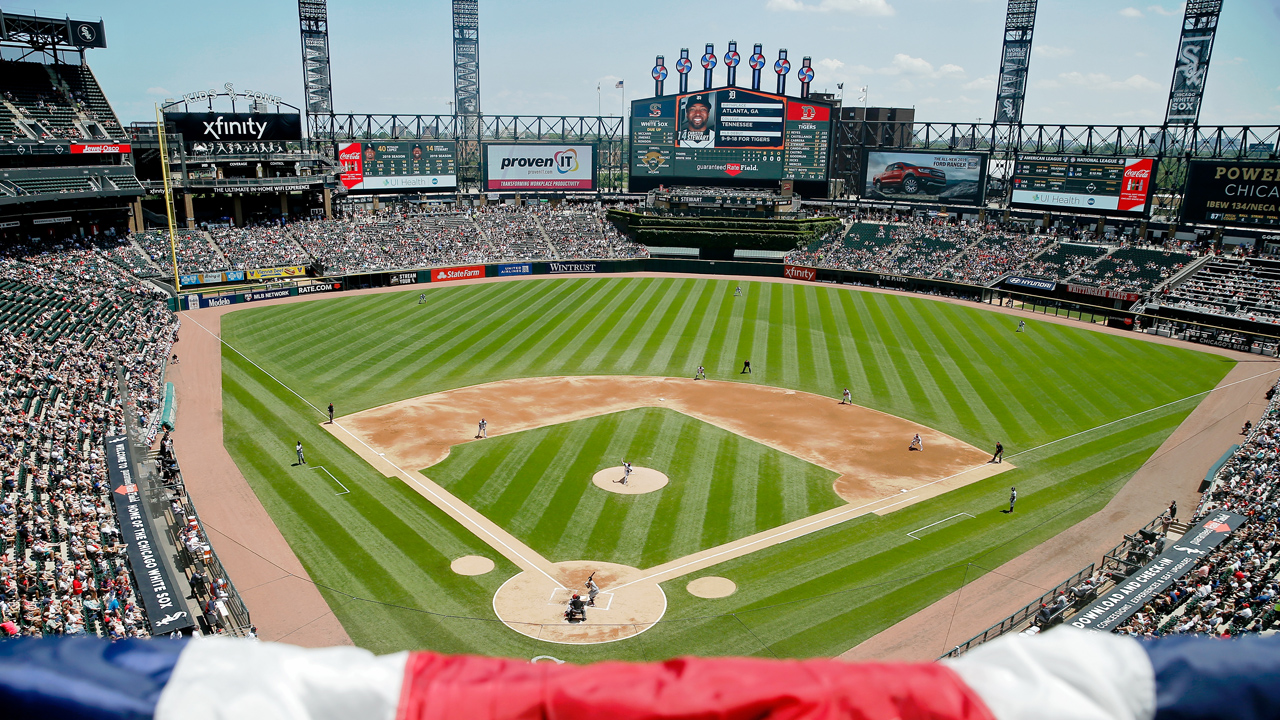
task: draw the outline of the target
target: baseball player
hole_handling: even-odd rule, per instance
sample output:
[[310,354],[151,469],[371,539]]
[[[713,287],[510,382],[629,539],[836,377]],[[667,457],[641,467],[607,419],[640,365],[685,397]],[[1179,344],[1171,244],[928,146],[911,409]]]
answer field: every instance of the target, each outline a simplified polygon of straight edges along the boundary
[[332,403],[328,403],[328,413],[329,421],[328,419],[329,424],[332,424],[334,419],[334,407]]
[[299,465],[303,465],[306,464],[304,457],[303,446],[300,440],[298,440],[295,448]]
[[1026,326],[1025,320],[1020,320],[1016,330],[1016,332],[1023,332]]
[[628,481],[629,476],[632,474],[632,468],[631,464],[624,459],[622,462],[624,471],[624,476],[619,482],[625,486],[629,484]]
[[739,297],[742,296],[742,290],[740,286],[737,286],[735,290],[735,297]]
[[740,374],[747,374],[751,373],[751,365],[749,360],[744,360],[744,366]]
[[424,304],[426,298],[425,294],[420,294],[419,300],[418,304]]
[[992,458],[989,462],[994,463],[1001,463],[1002,461],[1004,449],[1001,443],[998,440],[995,446],[995,451]]
[[922,438],[917,432],[913,438],[909,446],[909,451],[915,450],[919,451],[923,450]]
[[588,591],[588,597],[587,606],[591,607],[595,607],[595,598],[600,592],[598,587],[594,582],[593,578],[595,573],[593,572],[591,576],[586,580],[585,585]]
[[699,365],[695,374],[694,380],[702,379],[706,379],[705,371],[703,366]]
[[1011,487],[1011,493],[1009,503],[1009,513],[1014,513],[1014,506],[1017,498],[1016,487]]
[[850,389],[846,388],[843,390],[841,404],[852,404],[851,394]]
[[483,417],[479,422],[478,427],[478,431],[476,437],[478,439],[487,438],[487,422]]

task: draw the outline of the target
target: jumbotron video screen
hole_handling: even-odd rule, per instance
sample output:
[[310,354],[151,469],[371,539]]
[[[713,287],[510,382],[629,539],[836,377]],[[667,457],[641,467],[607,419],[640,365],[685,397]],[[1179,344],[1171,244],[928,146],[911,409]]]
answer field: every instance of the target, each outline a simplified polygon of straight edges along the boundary
[[456,145],[455,141],[423,140],[379,141],[350,142],[340,147],[339,158],[343,168],[340,179],[349,191],[406,190],[453,190],[457,188]]
[[826,104],[733,87],[727,87],[673,96],[657,97],[633,101],[631,113],[631,177],[648,178],[826,181],[829,152],[832,109]]
[[1149,201],[1152,188],[1153,160],[1149,158],[1135,158],[1099,156],[1022,155],[1017,158],[1012,179],[1012,204],[1016,207],[1037,209],[1068,210],[1090,213],[1124,214],[1136,217],[1144,217],[1149,214]]

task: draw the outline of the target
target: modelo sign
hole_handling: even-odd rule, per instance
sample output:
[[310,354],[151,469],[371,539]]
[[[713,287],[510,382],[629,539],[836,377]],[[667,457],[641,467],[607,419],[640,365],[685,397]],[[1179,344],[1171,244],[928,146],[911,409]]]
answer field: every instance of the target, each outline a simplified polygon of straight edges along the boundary
[[195,113],[167,112],[164,116],[167,124],[173,125],[174,132],[181,133],[185,142],[246,142],[269,141],[299,141],[302,136],[301,120],[299,114],[269,113],[221,113],[213,112]]
[[532,191],[595,190],[595,168],[594,145],[526,144],[487,144],[485,148],[485,187],[487,191]]
[[484,266],[480,265],[471,266],[433,269],[431,276],[431,281],[436,282],[467,279],[484,278]]
[[814,281],[816,278],[816,269],[790,265],[784,265],[784,277],[809,281]]

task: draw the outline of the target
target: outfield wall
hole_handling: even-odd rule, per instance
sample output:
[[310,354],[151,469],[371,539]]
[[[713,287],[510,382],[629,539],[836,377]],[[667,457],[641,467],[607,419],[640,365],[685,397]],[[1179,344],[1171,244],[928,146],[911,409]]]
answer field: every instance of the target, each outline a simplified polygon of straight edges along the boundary
[[1018,286],[1016,278],[1006,278],[999,287],[991,287],[909,276],[761,262],[663,258],[512,262],[360,273],[309,280],[286,281],[270,285],[187,294],[168,300],[172,311],[249,303],[286,297],[360,289],[442,283],[483,278],[493,278],[650,272],[662,273],[773,278],[862,287],[872,287],[964,299],[979,303],[1006,305],[1041,314],[1049,314],[1122,329],[1141,329],[1194,342],[1271,355],[1280,341],[1280,329],[1263,328],[1240,318],[1212,317],[1212,324],[1194,314],[1161,307],[1153,314],[1128,310],[1129,300],[1087,297],[1106,305],[1081,302],[1086,297],[1071,291],[1068,285],[1054,282],[1050,288]]

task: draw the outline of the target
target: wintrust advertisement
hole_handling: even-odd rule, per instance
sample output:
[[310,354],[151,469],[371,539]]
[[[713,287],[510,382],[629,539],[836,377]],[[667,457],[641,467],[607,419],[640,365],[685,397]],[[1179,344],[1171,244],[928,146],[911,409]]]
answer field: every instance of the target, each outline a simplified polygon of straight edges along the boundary
[[528,144],[489,144],[484,146],[485,186],[486,191],[537,191],[594,190],[596,186],[594,145]]

